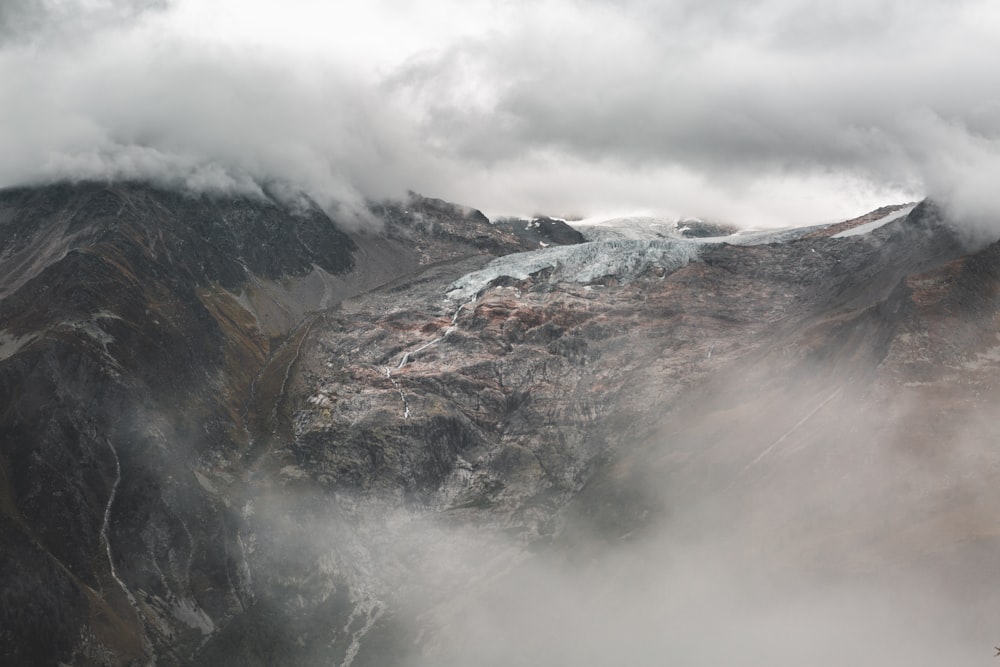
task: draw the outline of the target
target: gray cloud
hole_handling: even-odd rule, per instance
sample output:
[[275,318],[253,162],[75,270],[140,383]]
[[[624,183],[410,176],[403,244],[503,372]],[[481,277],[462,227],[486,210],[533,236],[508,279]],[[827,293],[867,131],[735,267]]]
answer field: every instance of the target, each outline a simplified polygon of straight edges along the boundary
[[[0,111],[0,146],[10,158],[0,169],[0,184],[53,178],[151,175],[199,187],[252,189],[263,180],[293,182],[324,202],[353,202],[414,189],[483,207],[490,213],[590,213],[630,208],[721,217],[758,223],[837,217],[890,198],[932,194],[969,216],[988,217],[995,211],[987,183],[997,160],[1000,95],[992,70],[1000,23],[988,2],[846,2],[822,8],[788,0],[756,0],[749,3],[629,0],[463,3],[461,11],[472,27],[406,47],[387,41],[405,32],[406,7],[390,1],[376,3],[389,36],[381,42],[377,23],[366,51],[344,52],[287,48],[246,36],[214,40],[172,20],[189,4],[140,0],[4,4],[0,70],[9,100]],[[331,46],[372,27],[339,10],[311,18],[312,5],[286,7],[254,2],[243,7],[266,27],[269,12],[300,12],[302,22],[328,22]],[[71,27],[78,33],[67,41],[42,38]]]
[[[967,101],[935,88],[935,81],[900,81],[892,63],[879,62],[880,48],[851,54],[838,50],[831,56],[778,50],[749,33],[705,35],[694,45],[686,34],[687,25],[650,27],[619,17],[620,28],[592,38],[589,24],[571,26],[575,33],[556,38],[546,35],[549,25],[476,49],[460,46],[461,58],[451,55],[423,66],[431,71],[418,82],[422,89],[430,88],[434,130],[443,135],[458,129],[470,128],[459,147],[468,155],[502,158],[530,147],[552,145],[596,155],[613,155],[627,160],[686,161],[710,165],[725,162],[773,162],[795,164],[814,159],[824,162],[850,162],[867,150],[866,143],[853,139],[859,132],[885,130],[885,119],[905,112],[909,103],[940,96],[939,106],[964,107]],[[496,103],[487,108],[457,107],[447,93],[454,85],[456,67],[479,70],[481,77],[493,84]],[[502,138],[486,141],[484,136],[500,130]],[[446,91],[429,87],[427,81],[441,82]],[[989,73],[982,67],[977,78],[984,80]],[[446,104],[436,108],[432,99],[443,99]]]
[[[452,51],[415,64],[399,83],[416,89],[430,110],[426,128],[434,136],[451,138],[448,144],[461,158],[491,166],[543,148],[589,161],[613,159],[624,167],[674,164],[718,180],[752,181],[763,174],[844,173],[895,189],[920,190],[940,186],[938,156],[951,152],[950,139],[921,131],[929,119],[966,136],[995,137],[1000,121],[995,113],[997,87],[986,54],[996,50],[994,31],[982,23],[989,11],[983,4],[842,3],[821,9],[792,2],[764,1],[729,7],[729,3],[665,4],[624,3],[616,8],[594,2],[590,20],[569,20],[557,29],[541,20],[522,30],[488,42],[456,45]],[[480,97],[493,100],[490,105],[456,102],[447,94],[466,71],[491,84]],[[982,152],[996,152],[992,139]]]
[[105,30],[99,50],[91,44],[54,51],[25,48],[8,50],[0,60],[0,72],[12,101],[0,110],[0,144],[11,159],[0,166],[0,180],[9,184],[64,178],[152,178],[201,190],[256,192],[262,183],[278,181],[296,184],[325,204],[359,205],[364,197],[403,193],[409,185],[396,171],[419,153],[401,130],[405,128],[362,82],[341,67],[316,68],[272,60],[268,55],[154,38],[147,31],[124,32]]
[[35,40],[69,39],[88,35],[94,31],[105,27],[127,25],[146,13],[167,10],[171,0],[100,0],[88,2],[84,0],[5,0],[0,6],[0,44],[29,42]]

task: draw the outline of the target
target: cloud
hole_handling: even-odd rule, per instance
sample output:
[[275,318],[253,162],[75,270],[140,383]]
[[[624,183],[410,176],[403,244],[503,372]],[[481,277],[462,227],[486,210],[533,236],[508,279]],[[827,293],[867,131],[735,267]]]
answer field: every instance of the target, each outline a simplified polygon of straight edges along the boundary
[[[891,391],[889,405],[872,397],[870,376],[855,383],[847,379],[845,354],[834,353],[819,364],[811,362],[793,372],[763,361],[755,372],[740,364],[702,396],[660,422],[666,432],[616,453],[608,477],[595,476],[562,517],[568,529],[526,561],[503,567],[500,575],[460,586],[462,597],[452,606],[418,619],[435,624],[422,657],[407,665],[721,665],[940,665],[985,659],[995,625],[991,620],[993,588],[982,585],[994,560],[980,555],[988,538],[956,537],[955,511],[965,514],[965,527],[976,525],[995,493],[988,464],[996,421],[985,408],[961,420],[962,435],[933,443],[931,459],[912,439],[927,408],[919,393]],[[595,518],[613,505],[615,520],[595,526]],[[431,549],[444,550],[450,535],[438,533]],[[598,488],[609,483],[617,490],[605,496]],[[471,554],[458,562],[483,563]],[[407,580],[426,580],[418,569]],[[440,590],[438,581],[429,581],[427,590]]]
[[1000,35],[997,11],[985,2],[847,2],[819,9],[790,0],[757,0],[749,3],[627,0],[563,0],[445,3],[430,11],[397,0],[381,0],[353,10],[304,0],[288,3],[113,0],[5,4],[0,19],[0,69],[9,101],[0,111],[0,148],[10,157],[0,169],[0,185],[67,177],[154,176],[201,187],[243,187],[271,179],[294,183],[322,201],[355,203],[412,189],[481,207],[492,213],[635,211],[699,215],[765,225],[847,216],[890,200],[931,194],[953,202],[960,212],[968,196],[966,174],[992,173],[1000,128],[990,54]]
[[0,6],[0,45],[57,39],[65,40],[88,35],[94,31],[113,26],[127,25],[147,13],[162,11],[168,8],[170,0],[6,0]]
[[927,591],[918,586],[864,584],[860,582],[823,581],[816,575],[790,569],[779,572],[751,562],[726,561],[716,548],[699,549],[663,544],[620,551],[587,566],[538,559],[513,571],[448,618],[442,637],[427,658],[406,663],[413,666],[566,664],[586,667],[610,664],[712,666],[730,663],[781,667],[806,664],[831,667],[844,664],[931,665],[983,655],[982,648],[961,640],[957,620],[946,612],[943,604],[927,608]]
[[[428,109],[427,129],[460,158],[493,168],[543,151],[592,163],[614,163],[621,172],[674,166],[733,192],[765,180],[831,177],[825,192],[835,194],[837,179],[856,179],[896,193],[918,193],[943,181],[930,176],[941,168],[937,158],[950,147],[912,130],[926,117],[953,126],[996,128],[990,69],[983,57],[997,38],[988,21],[992,10],[981,4],[840,3],[834,8],[816,10],[799,2],[744,2],[734,11],[729,3],[688,4],[588,3],[588,10],[573,16],[564,3],[544,3],[524,21],[528,27],[415,62],[399,79],[400,87],[412,86]],[[478,93],[456,102],[448,93],[469,79],[480,82]],[[997,153],[992,140],[983,151]]]
[[301,63],[273,61],[267,52],[255,54],[157,36],[153,25],[122,31],[105,31],[98,51],[90,44],[53,53],[28,47],[4,52],[0,69],[13,102],[0,111],[0,141],[10,159],[0,168],[0,180],[9,183],[67,178],[82,179],[153,178],[202,190],[254,191],[269,180],[294,183],[325,203],[360,204],[364,197],[401,193],[410,185],[395,172],[419,151],[411,150],[410,139],[398,133],[392,110],[379,104],[372,91],[337,65],[319,69]]

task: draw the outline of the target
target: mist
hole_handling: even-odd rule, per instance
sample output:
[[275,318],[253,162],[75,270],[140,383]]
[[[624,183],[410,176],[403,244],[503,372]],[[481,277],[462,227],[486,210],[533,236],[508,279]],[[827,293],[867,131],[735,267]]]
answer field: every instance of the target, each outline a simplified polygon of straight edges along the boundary
[[[382,664],[363,653],[393,639],[392,663],[414,667],[477,665],[569,665],[587,667],[610,664],[708,666],[730,663],[765,667],[868,665],[907,667],[989,661],[998,622],[993,508],[1000,497],[995,484],[997,420],[985,407],[930,411],[923,388],[902,386],[883,394],[866,362],[841,353],[821,362],[788,363],[789,351],[777,346],[774,355],[736,365],[665,413],[654,433],[617,450],[567,506],[558,511],[551,539],[526,539],[489,510],[435,512],[383,498],[296,494],[255,498],[251,522],[265,577],[304,576],[311,590],[327,585],[330,573],[366,582],[353,605],[369,611],[370,624],[338,620],[359,639],[358,664]],[[639,400],[661,409],[652,397]]]
[[[811,377],[792,378],[779,373],[790,389],[755,398],[726,391],[655,438],[618,457],[618,483],[656,509],[614,535],[588,527],[587,510],[566,513],[563,537],[525,562],[510,565],[496,577],[463,589],[462,601],[434,618],[440,637],[408,664],[423,666],[564,664],[585,666],[618,663],[642,665],[877,665],[881,667],[977,663],[988,659],[997,616],[989,583],[996,568],[967,558],[976,551],[950,543],[947,518],[935,526],[933,516],[965,497],[997,497],[988,487],[992,427],[982,423],[948,445],[931,463],[912,447],[913,421],[926,407],[904,394],[889,406],[867,406],[864,383],[849,383],[806,422],[797,421],[830,396],[829,385],[820,393]],[[624,517],[641,513],[638,507],[618,507]]]
[[324,205],[361,209],[366,200],[400,196],[409,190],[477,206],[489,214],[610,215],[628,213],[691,215],[758,226],[823,221],[852,216],[888,202],[932,196],[981,227],[997,212],[989,185],[998,165],[996,87],[989,56],[998,44],[996,9],[986,2],[850,2],[816,11],[789,0],[759,0],[733,8],[727,3],[587,1],[441,3],[432,10],[388,0],[353,9],[300,0],[291,3],[112,0],[5,4],[0,19],[0,68],[6,100],[0,112],[1,186],[57,180],[145,178],[202,191],[254,192],[272,182],[299,188]]
[[[364,568],[361,606],[381,610],[362,640],[357,664],[400,664],[409,666],[663,664],[832,665],[855,664],[887,666],[970,664],[991,660],[999,620],[996,505],[1000,502],[995,327],[996,249],[958,263],[944,231],[927,236],[940,211],[924,204],[877,240],[851,237],[751,248],[724,248],[664,282],[652,280],[625,303],[611,288],[596,288],[634,323],[638,313],[663,320],[627,340],[628,355],[591,362],[633,371],[593,429],[605,455],[560,504],[549,496],[525,496],[516,509],[476,496],[482,502],[456,503],[459,493],[425,507],[382,497],[349,503],[358,528],[326,528],[322,520],[301,525],[291,553],[335,551],[350,542],[350,568]],[[580,392],[567,391],[566,405],[530,396],[541,416],[533,432],[573,438],[575,401],[595,400],[602,375]],[[479,297],[484,310],[512,299],[500,288]],[[554,306],[550,292],[535,288],[520,299]],[[364,654],[381,648],[396,638],[392,660]],[[516,438],[512,441],[544,453],[544,439]],[[532,524],[545,511],[548,531]],[[502,479],[518,478],[512,463]],[[451,351],[466,359],[469,347]],[[531,394],[535,381],[519,387]]]
[[558,664],[592,666],[621,662],[639,665],[715,665],[730,662],[747,665],[933,665],[972,662],[987,655],[988,645],[977,646],[964,635],[954,610],[935,600],[920,581],[885,585],[863,582],[823,581],[811,573],[787,568],[779,573],[722,553],[716,544],[699,548],[664,543],[620,552],[588,566],[574,568],[542,560],[517,570],[448,619],[443,641],[431,649],[433,658],[413,659],[413,665],[505,665]]

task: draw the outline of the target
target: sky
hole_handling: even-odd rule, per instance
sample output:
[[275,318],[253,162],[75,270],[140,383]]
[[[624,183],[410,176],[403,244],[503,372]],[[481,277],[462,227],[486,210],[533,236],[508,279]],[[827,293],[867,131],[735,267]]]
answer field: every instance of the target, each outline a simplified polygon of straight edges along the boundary
[[1000,171],[1000,80],[993,71],[1000,55],[1000,6],[985,0],[844,0],[832,3],[773,0],[474,0],[331,2],[316,0],[5,0],[0,6],[0,186],[84,178],[150,178],[201,190],[252,191],[277,182],[303,189],[326,207],[361,206],[365,200],[402,196],[409,190],[478,207],[490,216],[539,214],[590,217],[632,214],[700,217],[746,225],[771,226],[843,219],[885,204],[935,196],[963,217],[982,219],[1000,213],[993,186]]

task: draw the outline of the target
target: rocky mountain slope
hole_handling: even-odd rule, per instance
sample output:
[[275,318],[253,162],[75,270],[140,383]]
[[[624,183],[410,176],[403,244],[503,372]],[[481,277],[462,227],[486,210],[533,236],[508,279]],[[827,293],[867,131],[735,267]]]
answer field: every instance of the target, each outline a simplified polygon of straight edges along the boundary
[[[469,209],[419,197],[371,208],[377,227],[349,232],[307,202],[194,197],[136,184],[85,184],[0,192],[0,631],[4,664],[311,665],[603,664],[629,653],[633,664],[711,664],[748,655],[759,664],[802,664],[797,649],[775,639],[777,625],[731,632],[753,618],[804,608],[816,648],[837,634],[824,626],[882,628],[854,645],[871,664],[938,664],[974,654],[998,625],[997,597],[987,585],[998,569],[996,405],[998,246],[969,248],[933,203],[885,210],[841,224],[738,236],[614,240],[535,249],[580,238],[553,221],[517,234]],[[905,624],[939,629],[893,654]],[[711,641],[699,630],[726,624],[728,642]],[[689,587],[703,578],[731,584],[726,590]],[[851,593],[828,604],[830,582]],[[702,619],[693,632],[676,619]]]

